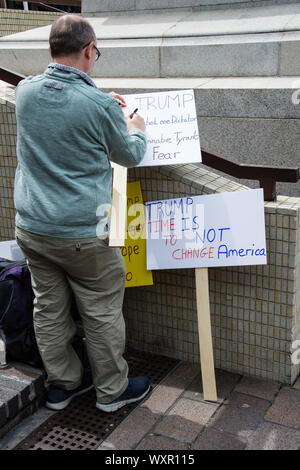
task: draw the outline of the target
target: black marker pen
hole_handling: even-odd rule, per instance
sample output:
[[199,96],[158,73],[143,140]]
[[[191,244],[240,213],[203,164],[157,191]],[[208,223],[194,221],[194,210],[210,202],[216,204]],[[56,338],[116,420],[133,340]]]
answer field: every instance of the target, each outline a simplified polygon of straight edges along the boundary
[[138,108],[136,108],[130,115],[131,120],[133,116],[138,110]]

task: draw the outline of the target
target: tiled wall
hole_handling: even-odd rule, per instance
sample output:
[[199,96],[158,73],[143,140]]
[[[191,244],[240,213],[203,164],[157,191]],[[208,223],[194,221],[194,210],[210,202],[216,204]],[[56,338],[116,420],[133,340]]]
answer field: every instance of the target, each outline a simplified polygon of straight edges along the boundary
[[60,13],[45,12],[33,11],[28,11],[8,9],[0,9],[0,37],[35,28],[51,24],[57,17],[61,15]]
[[[292,383],[300,371],[300,365],[291,362],[293,340],[300,339],[300,295],[299,291],[300,271],[300,198],[279,196],[277,201],[265,203],[265,210],[268,264],[263,266],[209,268],[209,287],[215,366],[221,369]],[[197,363],[199,362],[199,352],[194,269],[153,271],[154,285],[150,286],[126,289],[124,305],[128,344],[139,350],[153,352]],[[144,201],[228,191],[244,191],[245,187],[194,165],[129,169],[129,181],[140,180]],[[0,240],[14,239],[13,177],[16,163],[15,145],[16,133],[13,88],[0,84]]]
[[14,101],[14,87],[7,86],[0,80],[0,240],[14,239],[14,213],[15,215],[13,200],[13,187],[15,170],[17,161],[16,156],[16,136],[17,132]]

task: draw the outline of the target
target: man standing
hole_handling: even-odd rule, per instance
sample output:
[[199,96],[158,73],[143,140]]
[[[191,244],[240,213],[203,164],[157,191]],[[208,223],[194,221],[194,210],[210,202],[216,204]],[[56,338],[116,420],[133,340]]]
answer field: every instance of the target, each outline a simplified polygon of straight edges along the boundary
[[[137,114],[125,119],[121,107],[126,105],[120,95],[101,93],[89,77],[95,62],[100,56],[94,31],[88,21],[76,15],[63,15],[53,23],[50,35],[50,50],[53,61],[43,74],[23,80],[16,89],[16,111],[18,131],[17,150],[18,164],[15,181],[16,239],[27,260],[35,296],[34,311],[34,325],[38,345],[48,377],[49,388],[46,406],[56,410],[64,409],[75,396],[95,387],[97,398],[96,406],[101,410],[110,412],[144,397],[151,388],[146,377],[128,378],[128,366],[123,356],[125,344],[125,328],[122,309],[125,281],[125,265],[119,248],[108,248],[108,219],[107,208],[111,201],[111,161],[129,167],[136,166],[142,159],[146,150],[145,124],[143,118]],[[83,324],[92,373],[92,377],[85,373],[82,365],[71,344],[77,328],[69,311],[73,292]]]

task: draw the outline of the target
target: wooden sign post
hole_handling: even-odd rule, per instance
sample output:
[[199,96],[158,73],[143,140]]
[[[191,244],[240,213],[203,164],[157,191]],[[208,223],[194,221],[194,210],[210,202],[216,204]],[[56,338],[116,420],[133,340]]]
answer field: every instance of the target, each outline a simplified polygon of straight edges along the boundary
[[111,218],[109,238],[109,246],[114,247],[123,247],[125,243],[126,227],[127,198],[127,168],[116,164],[114,164],[113,174],[112,197]]
[[211,326],[210,309],[209,295],[208,272],[208,268],[195,268],[196,287],[197,309],[199,344],[201,369],[203,390],[204,400],[216,402],[217,398],[214,363]]
[[[126,229],[127,203],[127,168],[114,163],[113,168],[112,200],[111,213],[111,219],[109,237],[109,246],[114,247],[123,247],[125,243]],[[124,115],[128,114],[127,108],[122,108]]]

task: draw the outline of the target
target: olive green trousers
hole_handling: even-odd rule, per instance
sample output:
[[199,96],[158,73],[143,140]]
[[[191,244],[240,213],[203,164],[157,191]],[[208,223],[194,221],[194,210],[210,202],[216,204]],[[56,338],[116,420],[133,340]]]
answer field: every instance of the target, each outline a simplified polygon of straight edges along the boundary
[[32,233],[16,227],[16,240],[27,260],[35,296],[34,305],[34,325],[37,343],[48,377],[48,382],[66,390],[72,390],[80,385],[83,373],[83,366],[71,343],[77,329],[70,310],[73,291],[84,330],[89,360],[91,367],[98,402],[107,403],[121,395],[128,385],[128,365],[123,356],[125,345],[125,324],[122,311],[125,283],[125,264],[119,248],[108,248],[107,241],[98,238],[72,239],[49,237]]

